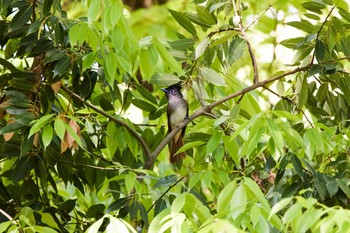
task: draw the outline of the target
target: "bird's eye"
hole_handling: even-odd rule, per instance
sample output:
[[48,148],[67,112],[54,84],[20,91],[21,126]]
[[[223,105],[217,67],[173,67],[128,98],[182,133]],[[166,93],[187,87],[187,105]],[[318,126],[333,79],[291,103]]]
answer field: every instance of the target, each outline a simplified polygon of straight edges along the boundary
[[170,93],[174,93],[174,92],[173,88],[171,91],[170,89]]

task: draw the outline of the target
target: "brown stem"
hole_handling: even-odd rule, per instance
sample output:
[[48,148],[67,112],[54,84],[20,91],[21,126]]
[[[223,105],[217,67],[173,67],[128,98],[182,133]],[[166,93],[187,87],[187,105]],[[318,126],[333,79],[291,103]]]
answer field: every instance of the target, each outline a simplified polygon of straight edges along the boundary
[[[319,39],[320,34],[322,30],[328,19],[331,15],[336,6],[334,5],[329,12],[321,26],[318,32],[317,31],[316,42],[316,44]],[[315,49],[312,55],[312,57],[310,62],[312,65],[315,57],[316,51],[316,50],[317,49]]]
[[183,120],[181,124],[178,125],[174,130],[170,132],[151,154],[150,160],[145,163],[145,169],[150,169],[153,165],[156,159],[159,154],[163,149],[177,133],[189,123],[198,117],[204,115],[209,112],[214,108],[223,103],[238,96],[244,95],[244,94],[261,87],[292,74],[308,70],[313,65],[311,64],[303,67],[299,67],[293,70],[289,71],[277,76],[255,83],[252,85],[240,90],[212,103],[212,104],[204,106],[200,108],[195,112],[187,118]]
[[133,128],[123,121],[117,118],[110,115],[104,111],[98,108],[92,104],[86,101],[81,97],[66,87],[67,86],[62,85],[61,88],[64,91],[74,98],[83,103],[87,106],[95,111],[100,114],[106,117],[110,120],[115,122],[120,125],[124,127],[137,139],[147,156],[148,160],[151,160],[152,158],[151,153],[147,145],[140,135],[136,132]]

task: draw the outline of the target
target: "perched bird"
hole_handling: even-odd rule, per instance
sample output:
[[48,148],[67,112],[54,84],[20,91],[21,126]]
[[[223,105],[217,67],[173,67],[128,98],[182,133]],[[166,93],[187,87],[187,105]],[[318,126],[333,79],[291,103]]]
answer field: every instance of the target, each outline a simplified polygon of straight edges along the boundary
[[[168,124],[168,133],[169,133],[188,116],[188,104],[184,98],[181,92],[181,86],[179,83],[170,86],[166,88],[161,88],[165,93],[168,100],[167,112]],[[179,162],[185,157],[185,153],[183,152],[176,154],[179,148],[183,146],[184,142],[183,138],[185,133],[186,127],[185,127],[173,137],[169,144],[170,158],[170,162],[173,163]]]

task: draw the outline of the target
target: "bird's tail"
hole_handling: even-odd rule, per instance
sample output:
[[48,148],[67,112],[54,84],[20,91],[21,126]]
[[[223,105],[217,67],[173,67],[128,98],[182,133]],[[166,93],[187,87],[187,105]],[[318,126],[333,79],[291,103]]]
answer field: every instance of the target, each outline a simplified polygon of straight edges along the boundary
[[174,137],[171,141],[169,145],[170,149],[170,161],[171,163],[175,163],[179,162],[186,157],[185,152],[181,152],[177,154],[176,153],[184,144],[183,136],[181,132],[179,132],[179,134]]

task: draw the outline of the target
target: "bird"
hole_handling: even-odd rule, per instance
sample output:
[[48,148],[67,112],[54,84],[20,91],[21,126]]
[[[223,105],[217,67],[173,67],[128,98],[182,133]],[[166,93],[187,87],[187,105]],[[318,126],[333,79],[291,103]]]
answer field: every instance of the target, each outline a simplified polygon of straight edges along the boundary
[[[181,90],[181,86],[179,82],[170,86],[166,88],[161,88],[161,90],[165,92],[168,102],[167,108],[168,130],[168,134],[173,130],[186,118],[188,117],[188,105],[187,101],[183,97]],[[186,126],[174,136],[168,144],[170,153],[170,163],[177,163],[181,161],[186,157],[185,152],[181,152],[177,154],[176,153],[184,144],[184,137]]]

